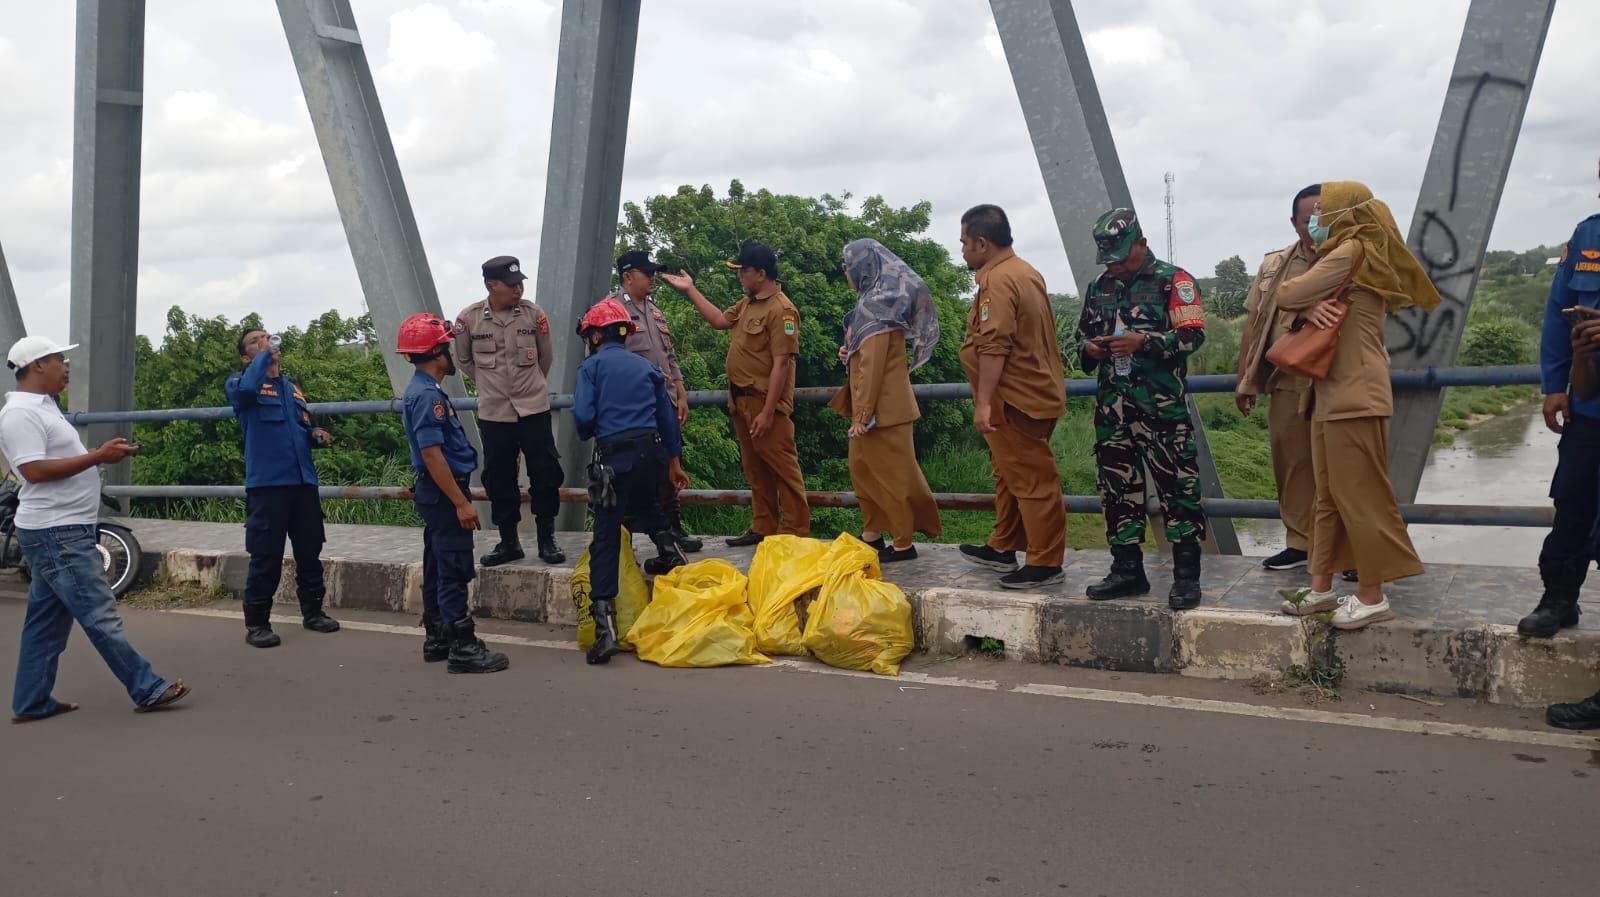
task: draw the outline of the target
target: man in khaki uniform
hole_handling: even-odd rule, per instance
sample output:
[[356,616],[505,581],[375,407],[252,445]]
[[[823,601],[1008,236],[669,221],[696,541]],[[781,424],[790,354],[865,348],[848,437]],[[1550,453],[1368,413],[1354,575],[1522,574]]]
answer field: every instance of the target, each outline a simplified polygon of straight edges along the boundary
[[[673,399],[680,428],[686,422],[688,411],[686,389],[667,320],[651,295],[657,284],[657,276],[665,267],[651,259],[647,251],[633,250],[618,256],[617,263],[620,287],[606,298],[616,299],[629,313],[633,323],[624,343],[626,349],[649,360],[664,376],[668,393]],[[657,497],[674,539],[684,553],[702,550],[703,541],[690,537],[682,527],[677,489],[664,471]]]
[[492,520],[500,532],[500,543],[480,560],[486,568],[524,558],[517,529],[521,514],[518,480],[518,455],[525,459],[530,483],[529,494],[537,528],[539,558],[549,564],[564,563],[565,555],[556,545],[554,535],[563,475],[552,431],[550,395],[546,377],[552,361],[550,323],[543,309],[523,297],[525,277],[517,258],[503,255],[484,262],[482,268],[488,297],[464,309],[455,320],[456,363],[463,374],[476,381],[479,428],[483,444],[483,483],[491,503]]
[[1304,408],[1311,385],[1310,378],[1277,370],[1265,357],[1272,343],[1288,331],[1297,314],[1279,310],[1274,299],[1280,285],[1308,271],[1317,259],[1316,246],[1306,227],[1320,197],[1320,184],[1302,188],[1293,201],[1290,221],[1299,238],[1291,245],[1266,255],[1244,301],[1247,315],[1239,356],[1236,403],[1241,414],[1251,415],[1260,394],[1269,395],[1268,428],[1281,517],[1286,530],[1287,549],[1263,561],[1265,569],[1286,570],[1307,565],[1316,491],[1312,459],[1311,424]]
[[[999,584],[1007,589],[1029,589],[1062,582],[1066,524],[1060,477],[1049,438],[1065,408],[1064,375],[1053,314],[1041,274],[1014,253],[1008,217],[997,205],[979,205],[967,211],[960,222],[963,260],[975,273],[978,291],[971,304],[960,358],[972,385],[975,406],[974,425],[987,441],[996,482],[996,525],[986,545],[960,545],[960,556],[972,563],[1005,573]],[[1026,550],[1026,563],[1019,570],[1014,553]]]
[[730,546],[750,546],[778,532],[781,509],[782,533],[805,536],[810,533],[810,514],[794,438],[792,415],[795,378],[794,358],[799,352],[800,315],[777,281],[777,256],[772,248],[754,241],[744,244],[737,258],[726,264],[738,269],[744,296],[727,310],[719,309],[700,293],[687,272],[661,275],[671,285],[688,295],[706,321],[719,330],[732,330],[726,365],[730,388],[730,410],[741,451],[741,462],[753,495],[753,520],[749,531],[727,541]]

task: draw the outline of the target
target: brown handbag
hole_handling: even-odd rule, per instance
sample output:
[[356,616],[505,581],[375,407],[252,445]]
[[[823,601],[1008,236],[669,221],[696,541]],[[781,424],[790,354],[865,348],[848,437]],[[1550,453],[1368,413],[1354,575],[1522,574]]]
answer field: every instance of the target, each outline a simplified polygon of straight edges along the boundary
[[1297,317],[1289,331],[1272,343],[1265,358],[1279,370],[1320,380],[1327,378],[1338,343],[1340,332],[1349,312],[1351,283],[1364,258],[1364,251],[1357,257],[1348,274],[1333,294],[1338,305],[1338,324],[1326,329],[1315,326],[1303,317]]

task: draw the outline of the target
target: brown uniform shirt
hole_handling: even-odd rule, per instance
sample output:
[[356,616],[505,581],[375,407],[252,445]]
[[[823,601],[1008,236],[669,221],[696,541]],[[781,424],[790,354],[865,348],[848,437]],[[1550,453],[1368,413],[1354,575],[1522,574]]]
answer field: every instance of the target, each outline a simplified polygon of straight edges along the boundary
[[[1334,421],[1365,417],[1390,417],[1393,413],[1390,362],[1385,343],[1386,303],[1377,294],[1356,285],[1349,293],[1350,305],[1339,331],[1339,337],[1327,378],[1313,382],[1314,402],[1313,421]],[[1275,296],[1279,309],[1303,313],[1322,301],[1333,298],[1346,277],[1359,262],[1362,250],[1358,242],[1350,239],[1324,255],[1305,273],[1284,283]]]
[[473,378],[477,385],[479,419],[496,422],[515,422],[521,417],[550,411],[551,404],[546,375],[552,362],[550,324],[545,312],[536,304],[525,299],[512,309],[496,312],[485,299],[465,308],[456,319],[454,357],[462,373]]
[[976,392],[979,355],[1001,355],[1008,358],[995,391],[995,399],[1035,419],[1058,419],[1065,411],[1064,371],[1057,339],[1055,321],[1043,280],[1038,271],[1008,248],[992,259],[976,273],[978,290],[969,310],[966,335],[959,356]]
[[899,330],[887,330],[867,338],[847,362],[848,384],[838,392],[828,406],[855,423],[866,424],[876,416],[875,426],[886,427],[913,422],[921,416],[909,375],[904,333]]
[[607,297],[616,299],[627,309],[633,320],[633,330],[625,340],[625,347],[630,351],[647,359],[659,369],[670,383],[684,380],[681,371],[671,336],[670,327],[659,307],[648,294],[643,301],[635,301],[625,289],[619,289]]
[[[730,344],[726,365],[730,386],[765,397],[775,356],[797,355],[799,351],[799,312],[777,284],[773,284],[756,296],[746,295],[723,313],[732,326]],[[783,394],[776,405],[776,410],[785,414],[792,414],[796,367],[791,363]]]
[[1266,255],[1244,301],[1247,316],[1241,343],[1238,368],[1239,380],[1237,392],[1246,395],[1269,394],[1279,389],[1300,392],[1310,388],[1310,378],[1277,370],[1265,357],[1270,346],[1288,331],[1296,317],[1294,313],[1277,309],[1276,294],[1282,284],[1308,271],[1317,260],[1316,254],[1297,240],[1293,245]]

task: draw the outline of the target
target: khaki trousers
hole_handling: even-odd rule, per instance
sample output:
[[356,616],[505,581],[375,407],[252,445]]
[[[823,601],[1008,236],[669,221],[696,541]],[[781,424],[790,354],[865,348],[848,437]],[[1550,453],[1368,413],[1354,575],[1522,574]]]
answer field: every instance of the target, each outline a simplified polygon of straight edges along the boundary
[[1388,418],[1370,417],[1312,423],[1312,439],[1317,495],[1309,569],[1313,575],[1328,575],[1350,569],[1357,569],[1361,585],[1377,585],[1422,573],[1424,568],[1406,531],[1388,475]]
[[1066,522],[1059,472],[1049,440],[1058,419],[1033,419],[1010,405],[1004,405],[995,432],[985,434],[996,482],[996,523],[987,545],[998,551],[1026,551],[1027,564],[1035,566],[1061,566],[1064,557]]
[[740,448],[742,469],[751,488],[753,510],[752,531],[764,535],[779,534],[779,515],[781,509],[782,533],[803,536],[810,535],[810,513],[794,437],[794,424],[790,415],[775,412],[770,430],[759,441],[750,437],[750,424],[760,413],[764,404],[764,396],[743,395],[730,400],[730,411]]
[[1311,423],[1300,409],[1303,390],[1277,389],[1271,393],[1268,411],[1268,425],[1273,468],[1282,519],[1287,535],[1287,548],[1310,551],[1314,514],[1317,492],[1312,448]]

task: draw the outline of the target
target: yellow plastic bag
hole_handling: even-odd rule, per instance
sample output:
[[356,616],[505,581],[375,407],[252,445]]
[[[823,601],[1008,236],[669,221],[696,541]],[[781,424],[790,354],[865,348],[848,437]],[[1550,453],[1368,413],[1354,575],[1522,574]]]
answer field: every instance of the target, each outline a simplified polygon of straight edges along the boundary
[[891,676],[898,674],[900,663],[914,647],[911,605],[900,588],[892,584],[869,578],[861,571],[829,572],[818,599],[810,606],[804,638],[805,647],[824,663],[841,668],[870,671]]
[[820,586],[823,568],[820,560],[829,547],[820,540],[790,535],[776,535],[765,538],[758,546],[750,567],[748,591],[748,602],[754,616],[754,629],[758,650],[769,655],[804,655],[806,651],[803,641],[801,621],[795,607],[795,601],[807,592]]
[[655,579],[653,600],[626,634],[641,659],[669,667],[712,667],[733,664],[767,664],[771,660],[757,650],[753,628],[753,616],[746,601],[747,578],[726,560],[711,558],[678,568]]
[[[618,593],[615,599],[618,631],[625,634],[650,602],[650,588],[640,570],[631,546],[631,533],[624,527],[621,531],[621,547],[618,580]],[[590,611],[591,599],[590,594],[591,586],[590,549],[586,548],[580,557],[571,579],[570,592],[578,615],[578,642],[580,649],[587,649],[595,642],[595,626]],[[632,651],[634,646],[624,638],[618,642],[621,650]]]

